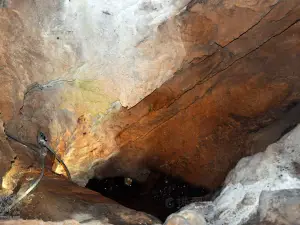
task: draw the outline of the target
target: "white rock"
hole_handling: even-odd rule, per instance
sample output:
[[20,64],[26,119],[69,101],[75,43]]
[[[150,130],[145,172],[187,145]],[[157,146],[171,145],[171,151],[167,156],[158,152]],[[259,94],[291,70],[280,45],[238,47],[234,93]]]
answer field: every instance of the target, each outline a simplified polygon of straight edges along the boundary
[[[171,18],[183,10],[190,0],[104,0],[100,1],[96,0],[83,1],[79,0],[66,0],[57,2],[47,1],[35,1],[34,4],[29,2],[22,4],[17,1],[12,0],[9,7],[14,8],[19,12],[25,24],[26,32],[40,40],[41,46],[41,54],[48,58],[45,67],[49,73],[40,78],[38,74],[31,82],[47,82],[58,78],[86,80],[101,80],[114,91],[123,106],[133,106],[174,75],[179,68],[186,54],[177,25]],[[164,32],[160,33],[158,26],[166,22],[168,25]],[[62,67],[68,70],[61,71]]]
[[[262,192],[285,190],[286,189],[300,189],[300,177],[295,168],[295,164],[300,163],[300,124],[295,129],[283,137],[276,143],[269,146],[266,151],[249,157],[243,158],[229,174],[225,182],[225,186],[220,195],[213,202],[199,203],[194,203],[183,208],[180,212],[174,215],[180,215],[192,211],[204,216],[208,225],[241,225],[247,223],[256,216],[258,212],[260,196]],[[264,213],[264,208],[259,210]],[[172,214],[170,218],[175,217]]]
[[166,223],[164,224],[169,225],[191,225],[195,224],[200,225],[206,225],[206,222],[202,215],[192,210],[184,210],[176,214],[174,214],[168,217]]

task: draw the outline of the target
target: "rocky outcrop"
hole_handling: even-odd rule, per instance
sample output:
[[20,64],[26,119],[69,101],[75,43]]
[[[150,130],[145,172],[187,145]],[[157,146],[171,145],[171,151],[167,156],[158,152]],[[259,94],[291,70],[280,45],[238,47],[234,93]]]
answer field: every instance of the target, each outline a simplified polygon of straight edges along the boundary
[[255,154],[254,156],[243,158],[229,174],[226,179],[222,192],[214,201],[210,202],[194,203],[184,208],[177,214],[171,215],[165,224],[180,224],[179,220],[185,221],[185,224],[198,224],[194,218],[199,218],[204,217],[206,221],[204,224],[223,225],[228,224],[233,225],[266,224],[282,225],[283,224],[299,224],[300,210],[299,212],[300,196],[300,175],[299,171],[300,159],[300,126],[298,125],[295,129],[286,135],[279,141],[269,146],[265,152]]

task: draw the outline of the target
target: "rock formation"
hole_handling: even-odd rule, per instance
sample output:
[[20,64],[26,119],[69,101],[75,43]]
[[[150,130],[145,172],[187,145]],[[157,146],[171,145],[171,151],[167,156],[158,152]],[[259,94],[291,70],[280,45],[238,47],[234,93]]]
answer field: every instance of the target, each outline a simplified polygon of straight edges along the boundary
[[[179,177],[192,184],[214,190],[222,185],[228,173],[241,158],[263,151],[268,145],[277,141],[300,122],[300,94],[299,64],[300,40],[300,0],[145,0],[124,0],[90,1],[68,0],[59,1],[31,0],[0,1],[0,41],[0,78],[2,94],[0,101],[1,118],[5,126],[0,131],[0,176],[2,187],[11,191],[17,187],[28,172],[38,168],[37,155],[26,147],[5,138],[3,131],[28,144],[35,145],[37,132],[42,130],[49,139],[49,143],[59,154],[70,170],[73,182],[84,187],[89,179],[122,176],[144,182],[152,170]],[[48,157],[46,169],[65,175],[61,166]],[[267,210],[262,213],[266,217],[272,212]],[[267,192],[265,198],[271,198]],[[201,222],[202,218],[194,217]]]
[[[276,139],[259,133],[262,129],[283,118],[298,102],[298,35],[299,1],[223,1],[192,2],[181,12],[186,3],[172,0],[171,5],[143,3],[116,7],[111,3],[103,4],[68,2],[55,4],[42,1],[30,2],[11,1],[7,9],[2,9],[2,27],[6,27],[2,33],[2,84],[6,94],[1,103],[7,130],[26,142],[34,143],[37,130],[43,130],[50,138],[52,144],[59,152],[69,167],[75,182],[83,186],[94,175],[100,177],[122,175],[142,179],[149,169],[157,169],[167,173],[183,177],[189,182],[211,188],[219,187],[228,172],[240,158],[262,150]],[[127,19],[126,26],[120,27],[120,18]],[[52,169],[62,174],[62,169],[55,164]],[[293,119],[285,126],[291,126],[300,121]],[[149,18],[143,14],[144,10],[150,10]],[[113,26],[104,25],[108,21],[114,21]],[[139,35],[132,36],[133,31],[140,31]],[[287,128],[280,126],[279,134]],[[91,25],[83,27],[88,20]],[[111,7],[115,12],[107,12]],[[136,15],[134,22],[130,16]],[[99,34],[103,40],[100,45]],[[163,20],[168,14],[170,19]]]
[[[242,225],[255,224],[259,225],[268,224],[276,225],[287,224],[300,224],[300,210],[300,138],[300,124],[295,129],[286,135],[277,142],[271,145],[263,152],[242,159],[227,177],[222,191],[218,197],[212,202],[193,203],[185,208],[177,214],[171,215],[165,225],[186,224],[198,224],[196,219],[203,217],[205,218],[203,225],[223,225],[227,224],[234,225]],[[180,220],[186,222],[181,224]]]

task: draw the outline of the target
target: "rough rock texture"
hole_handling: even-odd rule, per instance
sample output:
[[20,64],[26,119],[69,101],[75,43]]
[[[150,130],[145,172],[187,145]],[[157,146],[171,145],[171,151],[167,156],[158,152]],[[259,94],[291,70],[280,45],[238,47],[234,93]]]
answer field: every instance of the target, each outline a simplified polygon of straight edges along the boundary
[[[36,123],[46,131],[54,143],[60,142],[60,138],[74,137],[77,132],[76,127],[66,126],[82,117],[87,117],[88,122],[84,122],[84,126],[91,127],[100,123],[103,117],[117,105],[133,106],[172,76],[180,67],[186,54],[177,23],[172,18],[186,7],[188,1],[137,1],[133,0],[121,1],[56,1],[25,1],[13,0],[6,3],[7,9],[0,9],[1,16],[0,21],[0,79],[4,95],[0,101],[1,111],[5,121],[23,112],[23,98],[34,89],[45,89],[53,87],[58,93],[56,101],[46,102],[51,96],[38,106],[42,109],[38,111],[24,113],[32,117],[22,117],[25,124],[21,125],[17,120],[16,125],[22,128],[16,136],[28,142],[33,141],[27,138],[27,131],[36,132]],[[94,134],[90,135],[91,142],[98,143],[104,142],[103,146],[97,146],[96,151],[94,144],[85,151],[80,150],[85,156],[88,152],[95,151],[94,157],[88,156],[89,160],[81,156],[82,160],[73,174],[79,183],[85,183],[90,176],[86,175],[95,163],[106,160],[102,153],[103,149],[107,149],[107,156],[115,152],[113,135],[102,132],[102,128],[96,127]],[[82,137],[78,137],[75,153],[70,149],[71,161],[78,157],[77,148],[83,146]],[[166,29],[162,32],[158,28],[161,24],[165,24]],[[61,152],[67,154],[68,149],[62,148]],[[36,103],[39,99],[35,99],[32,103]],[[67,119],[69,124],[64,124]]]
[[[161,35],[157,27],[181,11],[189,1],[185,0],[159,1],[144,1],[128,0],[120,2],[116,0],[110,1],[71,1],[67,0],[61,1],[28,1],[12,0],[7,5],[8,9],[1,9],[1,19],[0,24],[1,28],[1,71],[4,84],[8,86],[6,96],[2,101],[6,104],[5,117],[10,119],[12,112],[18,112],[15,102],[22,100],[24,92],[28,86],[36,82],[43,83],[62,80],[67,81],[96,81],[94,85],[98,92],[98,99],[101,95],[110,96],[104,103],[109,104],[111,99],[120,100],[123,106],[130,106],[134,105],[173,75],[180,67],[185,55],[185,50],[175,23],[168,22],[168,29]],[[166,37],[166,35],[172,36],[172,39]]]
[[170,215],[165,223],[165,224],[170,225],[197,225],[206,225],[206,223],[205,219],[202,215],[195,211],[191,210],[184,210],[175,214]]
[[16,155],[12,148],[10,146],[6,139],[6,137],[4,133],[3,123],[1,119],[0,120],[0,165],[1,163],[0,172],[0,189],[1,189],[3,185],[2,182],[2,177],[11,169],[11,165],[13,162]]
[[300,189],[294,189],[290,190],[284,190],[269,192],[265,191],[261,193],[258,211],[259,219],[258,217],[259,224],[287,224],[300,225]]
[[[152,169],[179,176],[191,183],[214,189],[222,184],[227,174],[242,157],[262,151],[299,123],[300,103],[299,55],[300,49],[300,0],[266,0],[148,1],[144,0],[78,1],[11,0],[0,2],[0,17],[0,73],[1,91],[0,108],[6,132],[27,143],[35,144],[37,131],[45,132],[53,148],[58,151],[70,170],[74,182],[83,186],[92,177],[124,176],[144,180]],[[190,205],[178,214],[170,217],[166,224],[203,224],[230,225],[252,223],[293,223],[298,220],[297,208],[299,204],[294,201],[290,204],[286,199],[295,198],[299,195],[297,190],[281,191],[285,189],[299,189],[299,144],[300,127],[277,143],[268,147],[267,151],[242,160],[227,178],[222,194],[213,202]],[[24,203],[21,213],[22,218],[61,221],[70,220],[107,223],[139,224],[144,223],[150,224],[158,222],[150,216],[124,208],[67,181],[62,177],[48,173],[38,188]],[[9,190],[18,189],[19,184],[26,184],[26,174],[36,175],[36,154],[27,148],[13,141],[7,142],[2,130],[0,155],[2,186]],[[63,169],[49,158],[47,162],[47,169],[63,174]]]
[[[0,27],[2,27],[0,42],[1,63],[0,77],[5,95],[0,104],[8,131],[24,141],[35,143],[37,130],[43,130],[48,136],[52,146],[59,152],[69,168],[75,182],[83,186],[94,175],[100,177],[122,175],[144,180],[150,168],[183,177],[189,182],[211,188],[221,185],[227,173],[241,157],[261,151],[289,128],[299,122],[300,118],[296,116],[299,108],[299,39],[300,0],[255,0],[243,1],[231,0],[209,1],[168,1],[164,3],[157,1],[108,1],[104,2],[92,1],[24,1],[12,0],[6,9],[1,9]],[[54,164],[53,169],[62,174],[62,168]],[[128,109],[121,106],[135,106]],[[288,118],[288,112],[294,116]],[[182,10],[187,4],[187,11]]]
[[[217,47],[217,51],[192,61],[188,66],[137,105],[128,111],[123,110],[113,124],[126,124],[116,138],[120,151],[110,162],[107,167],[122,171],[127,170],[131,176],[135,176],[134,172],[145,165],[152,168],[183,177],[189,182],[208,187],[215,188],[221,184],[229,171],[241,157],[263,151],[267,145],[274,142],[287,130],[299,122],[299,53],[299,20],[300,12],[299,1],[279,1],[273,7],[265,9],[265,14],[258,19],[247,29],[240,30],[240,34],[226,44]],[[227,11],[222,4],[216,6],[212,0],[205,3],[197,4],[189,10],[195,13],[185,13],[183,17],[187,24],[197,20],[193,17],[202,13],[215,14],[213,8],[223,7],[217,15],[227,19],[217,21],[229,22],[225,24],[219,25],[227,28],[232,20],[243,23],[240,14],[247,15],[245,11],[256,13],[240,3],[241,7],[234,6]],[[111,169],[98,168],[95,173],[104,177]],[[204,29],[197,24],[189,30]],[[267,1],[262,2],[253,7],[263,6]],[[134,165],[131,159],[138,159],[138,164]],[[250,6],[253,1],[247,1]],[[240,26],[230,26],[236,28]]]
[[299,220],[300,216],[300,190],[299,192],[300,184],[300,124],[295,129],[286,135],[279,141],[269,146],[265,152],[255,154],[254,156],[243,158],[229,174],[226,179],[222,193],[212,202],[204,202],[194,203],[182,209],[181,213],[175,214],[170,216],[170,223],[167,220],[166,224],[174,224],[172,221],[175,221],[178,216],[186,220],[188,224],[197,224],[191,215],[199,214],[204,216],[208,225],[229,225],[274,224],[272,225],[295,224],[300,224]]
[[[74,222],[90,224],[157,224],[161,222],[157,219],[144,213],[129,209],[122,206],[109,199],[105,198],[98,193],[85,188],[83,188],[67,180],[63,177],[47,171],[37,188],[24,199],[19,207],[19,216],[23,219],[34,219],[44,221],[55,221],[60,222],[70,220]],[[22,192],[26,190],[33,179],[36,179],[40,172],[36,170],[30,170],[20,179],[19,186],[14,191]],[[72,222],[64,222],[67,224]]]

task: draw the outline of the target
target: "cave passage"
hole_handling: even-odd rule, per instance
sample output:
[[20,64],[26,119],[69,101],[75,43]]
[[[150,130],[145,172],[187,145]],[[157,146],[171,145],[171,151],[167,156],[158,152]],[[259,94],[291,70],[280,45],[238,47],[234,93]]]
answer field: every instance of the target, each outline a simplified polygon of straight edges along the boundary
[[176,212],[182,207],[193,202],[197,202],[203,200],[208,200],[209,192],[207,189],[190,185],[179,178],[168,176],[162,173],[152,172],[144,183],[129,179],[130,183],[125,177],[116,177],[100,180],[96,178],[90,179],[86,187],[100,193],[104,196],[109,198],[121,204],[126,207],[136,210],[145,212],[154,216],[163,221],[172,213]]

